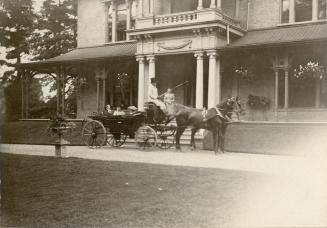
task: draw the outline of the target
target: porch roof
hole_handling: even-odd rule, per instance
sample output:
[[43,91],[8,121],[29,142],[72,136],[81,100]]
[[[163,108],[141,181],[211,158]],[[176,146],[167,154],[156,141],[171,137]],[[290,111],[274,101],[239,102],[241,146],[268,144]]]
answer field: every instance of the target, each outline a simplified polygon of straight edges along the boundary
[[89,60],[99,60],[111,58],[116,57],[126,57],[135,56],[136,52],[136,42],[126,42],[97,46],[81,48],[77,48],[69,52],[56,57],[45,60],[25,63],[19,64],[23,66],[30,65],[38,65],[57,64],[64,63],[77,62]]
[[235,41],[228,46],[223,48],[224,49],[245,47],[245,48],[261,46],[270,46],[286,44],[311,42],[327,40],[327,23],[314,23],[316,24],[308,23],[310,24],[288,25],[290,26],[285,25],[273,28],[248,31],[245,36]]

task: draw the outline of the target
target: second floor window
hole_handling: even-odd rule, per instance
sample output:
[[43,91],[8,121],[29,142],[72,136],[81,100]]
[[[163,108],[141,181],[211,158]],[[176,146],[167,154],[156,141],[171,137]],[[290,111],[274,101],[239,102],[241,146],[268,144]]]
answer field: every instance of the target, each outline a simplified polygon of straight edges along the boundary
[[295,22],[310,21],[312,20],[312,0],[295,0]]
[[[281,23],[303,22],[307,21],[318,20],[322,20],[327,19],[327,0],[280,0],[281,4]],[[313,3],[313,1],[317,1],[316,7]],[[294,2],[294,6],[289,2],[293,1]]]
[[318,19],[323,20],[323,19],[327,19],[327,0],[318,0]]

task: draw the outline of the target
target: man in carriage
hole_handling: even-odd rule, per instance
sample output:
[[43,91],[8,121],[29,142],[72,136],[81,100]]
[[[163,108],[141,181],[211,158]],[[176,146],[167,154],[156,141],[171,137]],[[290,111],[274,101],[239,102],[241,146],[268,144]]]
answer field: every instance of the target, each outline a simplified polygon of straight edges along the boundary
[[167,111],[165,103],[159,99],[158,92],[158,90],[156,86],[157,85],[157,81],[156,78],[151,78],[150,81],[151,82],[149,86],[148,95],[148,101],[153,103],[157,106],[166,114],[167,114]]

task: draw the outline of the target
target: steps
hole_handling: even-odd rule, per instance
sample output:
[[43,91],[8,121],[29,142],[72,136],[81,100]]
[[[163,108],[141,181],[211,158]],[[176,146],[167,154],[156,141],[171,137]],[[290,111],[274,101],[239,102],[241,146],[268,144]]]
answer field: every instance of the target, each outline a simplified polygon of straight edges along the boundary
[[[187,127],[184,132],[180,139],[180,144],[183,145],[190,145],[191,137],[191,128]],[[203,148],[203,139],[204,137],[203,130],[199,130],[195,135],[195,143],[197,147],[198,148]],[[127,138],[125,143],[130,144],[135,143],[135,139],[133,139]],[[170,136],[166,139],[169,141],[175,141],[175,136]],[[170,123],[174,126],[176,126],[176,122],[174,121],[173,121]],[[160,135],[157,135],[158,139],[157,140],[158,143],[160,140]]]

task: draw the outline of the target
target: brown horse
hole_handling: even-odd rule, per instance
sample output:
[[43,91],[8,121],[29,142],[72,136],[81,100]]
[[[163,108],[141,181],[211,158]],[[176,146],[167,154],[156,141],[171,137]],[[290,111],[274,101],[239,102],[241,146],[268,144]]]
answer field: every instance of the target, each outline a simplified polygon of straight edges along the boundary
[[224,152],[224,140],[226,128],[231,119],[232,113],[235,112],[242,113],[243,111],[240,101],[237,97],[235,98],[229,98],[220,104],[215,107],[208,109],[205,114],[202,110],[191,108],[181,105],[176,104],[174,107],[175,111],[175,116],[177,124],[176,141],[176,149],[179,150],[181,149],[180,144],[180,138],[183,133],[187,127],[191,127],[191,145],[192,149],[196,149],[194,137],[196,132],[200,129],[205,129],[211,131],[213,135],[213,148],[216,154],[219,152]]

